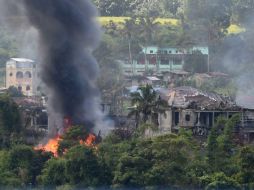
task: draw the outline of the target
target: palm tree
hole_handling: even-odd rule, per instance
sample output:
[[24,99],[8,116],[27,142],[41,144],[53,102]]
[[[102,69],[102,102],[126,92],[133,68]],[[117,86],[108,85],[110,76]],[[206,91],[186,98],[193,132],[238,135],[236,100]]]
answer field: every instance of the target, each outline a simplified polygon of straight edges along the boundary
[[148,17],[140,17],[138,18],[140,30],[140,33],[143,38],[142,41],[145,42],[146,45],[150,44],[148,43],[153,43],[153,39],[154,35],[155,32],[158,27],[159,22],[156,22],[156,18],[154,17],[150,17],[146,16]]
[[144,51],[145,61],[145,69],[147,72],[148,68],[148,63],[146,53],[147,55],[147,46],[154,43],[154,34],[157,28],[159,23],[157,22],[155,17],[151,17],[147,16],[145,17],[140,17],[138,18],[140,34],[141,34],[141,40],[140,38],[141,43],[141,47],[145,47],[145,53]]
[[127,37],[128,43],[129,59],[130,64],[132,65],[132,74],[134,74],[133,67],[132,49],[132,44],[131,44],[132,42],[133,36],[137,34],[138,32],[137,33],[138,28],[137,30],[136,18],[135,17],[131,17],[133,18],[127,19],[125,21],[124,26],[122,31],[123,35]]
[[166,108],[168,104],[167,103],[166,101],[157,96],[156,92],[155,91],[150,84],[145,86],[138,87],[138,91],[131,94],[131,103],[133,107],[129,114],[129,116],[135,116],[136,122],[136,127],[138,127],[140,121],[144,123],[151,122],[154,124],[158,125],[157,121],[158,117],[158,113],[165,113]]

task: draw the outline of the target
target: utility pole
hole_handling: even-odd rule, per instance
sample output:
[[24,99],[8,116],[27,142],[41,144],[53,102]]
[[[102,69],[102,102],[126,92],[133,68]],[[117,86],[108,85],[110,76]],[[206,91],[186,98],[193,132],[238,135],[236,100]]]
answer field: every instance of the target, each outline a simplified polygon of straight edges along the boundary
[[132,58],[131,45],[131,40],[129,37],[128,41],[129,51],[129,60],[131,65],[132,73],[132,77],[134,74],[134,67]]
[[210,59],[209,52],[209,48],[208,46],[208,51],[207,62],[208,70],[208,74],[210,71]]
[[209,46],[207,46],[207,71],[209,74],[210,70],[210,59],[209,50]]

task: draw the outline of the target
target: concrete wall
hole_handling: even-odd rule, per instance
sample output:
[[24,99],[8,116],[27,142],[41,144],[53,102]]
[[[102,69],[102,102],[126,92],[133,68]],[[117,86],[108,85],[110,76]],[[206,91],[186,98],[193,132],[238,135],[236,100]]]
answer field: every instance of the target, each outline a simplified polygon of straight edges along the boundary
[[159,131],[164,132],[171,132],[172,128],[172,112],[173,111],[170,110],[166,111],[165,115],[163,114],[159,114],[159,119],[158,117],[159,125]]
[[37,78],[37,73],[36,68],[33,63],[32,65],[28,67],[17,67],[17,62],[11,60],[6,63],[6,88],[9,88],[10,86],[14,86],[21,89],[22,93],[27,96],[31,96],[35,94],[37,90],[37,86],[36,83],[38,76]]
[[179,114],[179,126],[182,127],[193,127],[195,125],[197,117],[197,114],[192,110],[182,110]]

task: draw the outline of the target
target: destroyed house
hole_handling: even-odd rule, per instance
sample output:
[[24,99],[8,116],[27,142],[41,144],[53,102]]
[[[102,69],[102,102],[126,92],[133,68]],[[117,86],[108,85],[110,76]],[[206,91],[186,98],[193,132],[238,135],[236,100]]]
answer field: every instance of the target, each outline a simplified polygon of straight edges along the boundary
[[232,117],[232,115],[237,114],[241,114],[241,120],[234,130],[238,133],[243,137],[245,141],[251,141],[254,137],[254,110],[249,109],[245,109],[239,106],[233,101],[226,97],[213,93],[204,92],[200,90],[190,87],[178,87],[170,89],[162,89],[158,90],[159,95],[168,102],[169,108],[164,115],[160,114],[158,119],[160,132],[177,132],[180,128],[184,128],[191,129],[195,135],[207,136],[209,131],[215,123],[217,117],[222,116],[228,118]]

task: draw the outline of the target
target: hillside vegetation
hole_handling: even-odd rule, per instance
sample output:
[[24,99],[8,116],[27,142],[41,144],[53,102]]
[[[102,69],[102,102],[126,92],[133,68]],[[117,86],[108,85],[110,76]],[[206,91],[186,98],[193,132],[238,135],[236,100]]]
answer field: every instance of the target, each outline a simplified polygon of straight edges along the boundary
[[[101,16],[103,17],[98,17],[98,19],[99,23],[103,26],[106,26],[113,22],[113,23],[117,25],[118,28],[123,28],[125,23],[126,23],[126,20],[130,20],[132,18],[130,17],[124,17],[106,16]],[[178,19],[170,18],[157,18],[153,21],[156,23],[158,23],[161,25],[167,25],[176,26],[180,24],[180,22]],[[229,34],[237,34],[245,31],[245,29],[236,24],[231,24],[227,29]]]

